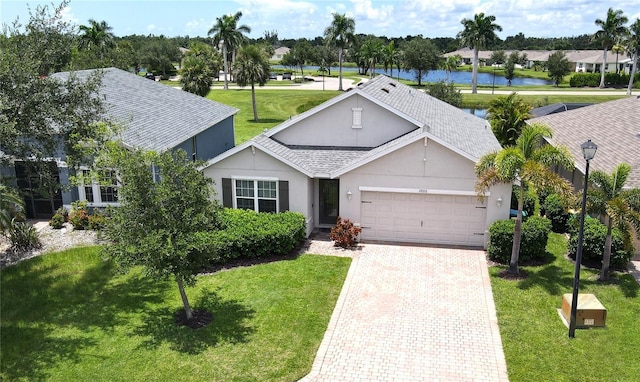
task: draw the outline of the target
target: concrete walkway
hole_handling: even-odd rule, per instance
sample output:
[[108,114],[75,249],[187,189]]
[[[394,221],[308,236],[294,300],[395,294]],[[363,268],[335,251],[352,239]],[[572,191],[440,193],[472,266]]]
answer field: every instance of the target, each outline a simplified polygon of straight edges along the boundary
[[477,250],[449,249],[398,245],[362,244],[353,253],[353,262],[311,371],[302,381],[508,381],[507,372],[484,252]]

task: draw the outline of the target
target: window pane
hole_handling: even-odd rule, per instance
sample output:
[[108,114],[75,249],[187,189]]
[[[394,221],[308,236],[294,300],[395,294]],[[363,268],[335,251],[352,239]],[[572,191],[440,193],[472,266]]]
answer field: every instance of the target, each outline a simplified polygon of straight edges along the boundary
[[107,187],[101,186],[100,189],[101,201],[104,203],[112,202],[116,202],[118,201],[117,188],[113,187]]
[[246,209],[253,210],[255,209],[254,204],[254,200],[252,199],[238,198],[237,201],[237,208],[242,209]]
[[272,181],[258,181],[258,197],[261,198],[271,198],[275,199],[276,197],[276,182]]
[[85,192],[86,201],[92,203],[94,202],[93,187],[89,186],[85,186],[84,188]]
[[276,207],[276,202],[275,200],[271,200],[259,199],[258,203],[259,207],[258,213],[259,212],[277,212]]
[[254,186],[253,181],[247,180],[236,180],[236,196],[241,197],[253,197],[254,195]]

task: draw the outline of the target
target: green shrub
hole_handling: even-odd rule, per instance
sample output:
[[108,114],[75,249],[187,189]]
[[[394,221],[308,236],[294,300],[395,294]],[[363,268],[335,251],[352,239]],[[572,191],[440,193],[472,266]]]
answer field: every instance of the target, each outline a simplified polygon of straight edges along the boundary
[[[541,217],[533,216],[522,223],[522,232],[519,259],[520,261],[543,260],[546,255],[546,249],[547,239],[551,229],[551,224],[548,219]],[[489,229],[489,242],[487,247],[487,251],[490,259],[499,263],[509,263],[513,244],[513,238],[515,227],[515,220],[500,220],[493,223]]]
[[88,228],[89,222],[89,215],[86,206],[86,202],[77,201],[72,203],[72,208],[69,214],[68,220],[76,230],[83,230]]
[[[600,73],[576,73],[570,78],[570,87],[598,87],[600,83],[601,75]],[[630,77],[628,74],[622,73],[605,73],[605,84],[608,86],[624,86],[628,85]],[[640,77],[640,73],[636,73],[634,80],[634,87],[637,88]]]
[[[596,262],[601,263],[603,258],[607,227],[597,219],[586,216],[584,224],[583,238],[582,259],[588,262]],[[624,234],[617,228],[612,229],[612,242],[610,267],[613,269],[626,269],[628,263],[633,255],[633,248],[625,248],[624,239]],[[572,218],[569,224],[570,228],[570,237],[568,245],[568,251],[569,255],[573,260],[576,257],[579,232],[579,216]]]
[[294,212],[272,213],[259,213],[250,210],[234,209],[224,209],[221,213],[221,230],[201,233],[199,237],[198,252],[207,259],[205,263],[213,264],[239,258],[257,258],[289,254],[305,238],[306,228],[305,218],[302,214]]
[[550,220],[552,231],[558,233],[565,233],[567,230],[567,224],[569,217],[568,211],[566,204],[558,194],[549,194],[544,201],[543,206],[545,216]]
[[356,245],[358,237],[361,231],[361,227],[357,227],[348,219],[344,219],[344,221],[341,217],[337,217],[337,222],[335,226],[331,228],[330,235],[330,239],[334,241],[335,246],[346,248],[352,247]]
[[42,247],[37,230],[30,224],[13,220],[9,228],[9,239],[11,247],[14,251],[24,252],[32,249],[36,249]]
[[94,213],[93,215],[89,215],[88,218],[87,228],[91,230],[100,230],[104,227],[105,221],[105,220],[104,216],[100,214]]
[[53,216],[49,222],[49,225],[54,229],[59,229],[63,228],[65,221],[65,216],[58,212],[56,212]]

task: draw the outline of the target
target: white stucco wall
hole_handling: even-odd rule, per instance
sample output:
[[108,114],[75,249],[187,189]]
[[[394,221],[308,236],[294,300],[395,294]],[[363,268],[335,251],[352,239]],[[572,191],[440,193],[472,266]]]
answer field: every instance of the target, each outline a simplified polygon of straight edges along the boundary
[[280,181],[289,181],[289,210],[303,213],[307,218],[307,237],[311,232],[314,226],[313,221],[313,194],[312,183],[308,177],[289,166],[277,160],[257,148],[252,152],[251,147],[246,149],[213,165],[203,169],[204,175],[213,179],[215,183],[214,188],[216,192],[215,198],[222,203],[222,178],[242,177],[248,179],[253,179],[258,177],[269,178],[274,178]]
[[[286,144],[321,146],[375,147],[385,143],[419,127],[377,105],[356,93],[355,95],[312,115],[307,118],[296,123],[295,127],[286,129],[275,134],[273,138]],[[362,128],[353,128],[353,108],[362,108]]]

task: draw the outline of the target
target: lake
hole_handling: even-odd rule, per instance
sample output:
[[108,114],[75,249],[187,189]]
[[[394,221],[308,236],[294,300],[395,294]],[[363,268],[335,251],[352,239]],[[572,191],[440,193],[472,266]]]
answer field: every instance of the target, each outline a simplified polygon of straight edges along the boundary
[[[442,80],[448,81],[452,81],[456,84],[471,84],[472,72],[460,71],[455,71],[448,73],[443,70],[430,70],[427,75],[423,75],[422,82],[434,82]],[[494,77],[493,73],[478,73],[478,85],[507,85],[507,80],[499,74]],[[551,85],[554,83],[549,80],[515,77],[512,81],[512,86],[536,86]],[[393,78],[398,78],[406,80],[416,80],[414,72],[402,70],[399,75],[397,70],[393,70]],[[305,66],[303,70],[313,72],[317,70],[320,66]],[[376,68],[376,74],[385,74],[390,76],[390,71],[384,71],[383,68]],[[343,67],[343,72],[358,72],[358,68],[349,68]],[[338,72],[338,67],[331,67],[332,74]],[[281,65],[273,65],[274,68],[286,69]]]

